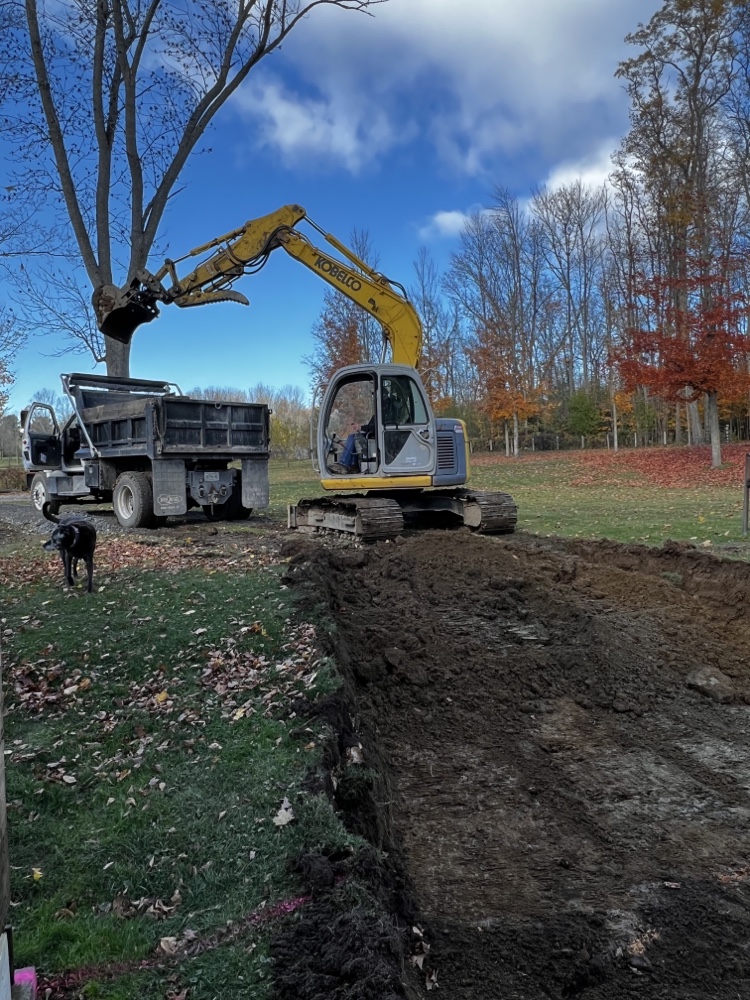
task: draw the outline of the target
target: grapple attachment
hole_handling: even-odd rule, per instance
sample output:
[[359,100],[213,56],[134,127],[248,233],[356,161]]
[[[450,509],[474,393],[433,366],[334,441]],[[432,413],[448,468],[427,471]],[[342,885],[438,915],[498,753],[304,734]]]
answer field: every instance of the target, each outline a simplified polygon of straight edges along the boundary
[[120,288],[110,284],[101,285],[92,293],[92,304],[95,312],[98,329],[106,336],[125,344],[130,343],[133,335],[139,326],[156,318],[159,314],[155,296],[151,293],[138,288],[138,282],[135,287]]

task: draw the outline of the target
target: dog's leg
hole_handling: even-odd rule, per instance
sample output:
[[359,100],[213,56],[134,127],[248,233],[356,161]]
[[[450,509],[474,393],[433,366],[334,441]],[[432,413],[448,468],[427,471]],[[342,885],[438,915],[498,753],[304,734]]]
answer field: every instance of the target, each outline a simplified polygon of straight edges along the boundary
[[87,572],[87,593],[93,593],[93,556],[84,557],[84,560]]
[[65,579],[66,584],[71,587],[74,587],[74,580],[72,574],[72,558],[68,550],[63,550],[61,554],[63,562]]

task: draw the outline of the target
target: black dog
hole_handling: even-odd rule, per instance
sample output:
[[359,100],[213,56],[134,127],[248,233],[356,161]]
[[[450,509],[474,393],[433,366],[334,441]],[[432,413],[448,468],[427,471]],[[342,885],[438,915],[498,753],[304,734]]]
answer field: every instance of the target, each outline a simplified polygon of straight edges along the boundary
[[44,503],[43,514],[45,518],[57,525],[48,541],[43,544],[43,548],[48,551],[59,551],[63,562],[65,582],[70,586],[74,586],[73,576],[77,576],[78,559],[83,560],[87,570],[87,590],[90,594],[93,590],[93,560],[97,536],[95,526],[88,520],[75,516],[60,518],[50,512],[49,503]]

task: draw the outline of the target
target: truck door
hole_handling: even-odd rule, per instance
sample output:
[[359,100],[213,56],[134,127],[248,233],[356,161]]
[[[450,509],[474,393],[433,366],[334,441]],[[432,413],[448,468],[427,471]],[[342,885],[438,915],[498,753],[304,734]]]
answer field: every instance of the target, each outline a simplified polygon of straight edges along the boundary
[[47,404],[34,402],[27,411],[22,412],[23,429],[22,434],[22,457],[26,471],[40,471],[61,469],[61,438],[59,424],[54,409]]
[[418,475],[433,474],[435,470],[436,448],[434,425],[420,387],[410,375],[383,373],[380,379],[379,403],[382,441],[381,450],[383,460],[380,475]]

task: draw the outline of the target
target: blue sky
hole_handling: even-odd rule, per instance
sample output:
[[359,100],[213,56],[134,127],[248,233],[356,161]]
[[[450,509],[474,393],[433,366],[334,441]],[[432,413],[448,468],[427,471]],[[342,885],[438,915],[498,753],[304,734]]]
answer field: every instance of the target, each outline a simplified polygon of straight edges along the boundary
[[[220,115],[208,140],[213,152],[192,159],[163,225],[164,254],[172,257],[291,201],[303,205],[313,220],[348,244],[354,228],[368,232],[385,274],[409,287],[420,246],[428,246],[440,268],[447,264],[465,215],[488,203],[497,184],[525,198],[534,187],[582,178],[599,183],[609,170],[609,156],[627,127],[627,99],[614,72],[619,61],[633,53],[623,39],[662,5],[656,0],[393,0],[374,8],[374,17],[323,7],[311,13],[277,54],[262,63]],[[182,311],[173,305],[135,335],[131,358],[132,376],[173,380],[182,386],[292,384],[308,389],[309,375],[302,358],[312,350],[311,330],[320,313],[327,285],[279,250],[259,274],[243,278],[235,287],[250,299],[250,308],[227,303]],[[59,391],[59,372],[96,370],[89,355],[52,356],[59,343],[37,336],[17,359],[10,409],[20,409],[40,387]]]

